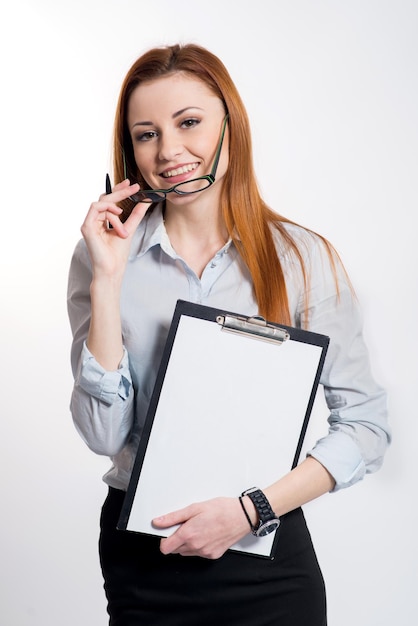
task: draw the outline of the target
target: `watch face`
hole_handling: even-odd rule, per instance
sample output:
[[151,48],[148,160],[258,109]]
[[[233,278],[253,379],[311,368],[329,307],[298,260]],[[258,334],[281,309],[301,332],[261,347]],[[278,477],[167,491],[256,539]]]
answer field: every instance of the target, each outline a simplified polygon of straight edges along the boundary
[[265,536],[273,532],[278,528],[280,524],[280,520],[276,518],[262,523],[260,526],[257,530],[255,534],[260,537]]

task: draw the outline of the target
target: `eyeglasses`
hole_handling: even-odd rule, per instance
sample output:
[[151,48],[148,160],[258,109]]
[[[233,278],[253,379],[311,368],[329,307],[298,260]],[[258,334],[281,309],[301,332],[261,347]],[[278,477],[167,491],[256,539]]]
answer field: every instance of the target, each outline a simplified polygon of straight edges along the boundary
[[[142,202],[149,202],[147,203],[159,202],[166,199],[167,194],[174,192],[179,195],[189,195],[197,193],[206,189],[212,185],[215,181],[215,177],[219,161],[227,123],[230,114],[227,114],[223,121],[219,143],[216,152],[211,172],[205,175],[179,183],[167,189],[149,189],[141,190],[129,198],[135,203]],[[127,170],[126,166],[125,155],[123,155],[124,167],[124,175],[127,179]]]

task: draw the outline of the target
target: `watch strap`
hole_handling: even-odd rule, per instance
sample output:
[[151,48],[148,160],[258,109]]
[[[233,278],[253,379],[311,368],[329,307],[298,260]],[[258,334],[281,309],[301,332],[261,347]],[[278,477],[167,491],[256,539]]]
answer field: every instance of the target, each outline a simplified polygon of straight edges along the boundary
[[257,487],[252,488],[247,490],[242,493],[240,497],[248,496],[252,501],[255,507],[258,514],[259,519],[259,523],[254,527],[251,523],[253,533],[257,531],[258,527],[262,524],[277,517],[273,510],[267,498],[263,492]]

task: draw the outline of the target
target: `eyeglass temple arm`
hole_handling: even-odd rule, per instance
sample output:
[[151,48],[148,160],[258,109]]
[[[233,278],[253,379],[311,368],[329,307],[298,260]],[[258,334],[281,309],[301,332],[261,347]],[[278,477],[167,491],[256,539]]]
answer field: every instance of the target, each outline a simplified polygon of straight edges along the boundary
[[224,136],[225,135],[226,125],[229,118],[229,114],[227,113],[224,119],[221,134],[221,139],[220,141],[216,152],[214,161],[212,169],[210,176],[213,180],[212,183],[215,179],[214,173],[216,172],[218,165],[222,148]]

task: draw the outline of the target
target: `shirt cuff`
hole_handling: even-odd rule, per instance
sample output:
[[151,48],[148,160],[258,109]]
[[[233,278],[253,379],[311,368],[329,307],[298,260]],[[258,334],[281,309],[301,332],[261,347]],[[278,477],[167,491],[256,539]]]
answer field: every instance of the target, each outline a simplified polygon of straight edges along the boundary
[[122,359],[117,371],[107,371],[99,364],[84,343],[81,358],[81,366],[77,382],[80,387],[90,395],[109,405],[113,404],[118,397],[125,401],[128,398],[132,384],[129,368],[129,361],[128,354],[125,348]]
[[335,480],[334,492],[350,486],[363,479],[366,473],[366,467],[359,448],[353,439],[345,433],[341,432],[332,432],[317,442],[313,449],[306,454],[312,457],[319,461],[328,471]]

